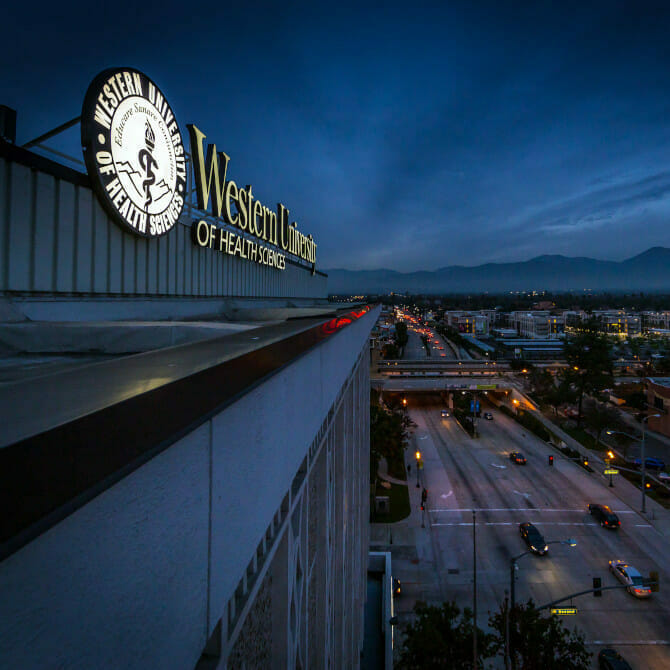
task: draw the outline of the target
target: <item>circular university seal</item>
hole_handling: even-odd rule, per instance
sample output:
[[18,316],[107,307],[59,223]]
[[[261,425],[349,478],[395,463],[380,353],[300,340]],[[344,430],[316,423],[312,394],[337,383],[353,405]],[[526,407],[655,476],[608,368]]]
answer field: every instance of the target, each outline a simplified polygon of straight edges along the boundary
[[111,68],[98,74],[88,88],[83,105],[81,119],[81,137],[85,162],[94,190],[110,217],[124,229],[141,236],[153,238],[165,234],[175,225],[182,211],[186,190],[186,168],[183,141],[174,114],[159,88],[144,74],[132,68]]

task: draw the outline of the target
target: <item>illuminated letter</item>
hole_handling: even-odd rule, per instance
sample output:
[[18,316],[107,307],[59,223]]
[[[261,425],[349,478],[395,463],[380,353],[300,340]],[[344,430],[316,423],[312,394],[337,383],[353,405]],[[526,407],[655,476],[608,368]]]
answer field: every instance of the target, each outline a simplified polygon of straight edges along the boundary
[[[223,151],[217,154],[215,145],[208,145],[206,160],[203,153],[203,140],[207,137],[192,124],[187,124],[190,136],[198,207],[206,211],[210,198],[210,190],[213,182],[212,214],[220,218],[223,206],[227,169],[230,158]],[[222,183],[219,178],[219,166],[220,162],[223,173]]]
[[233,217],[230,206],[231,202],[231,198],[235,203],[238,196],[238,190],[234,181],[230,180],[225,188],[224,204],[225,202],[224,217],[225,221],[232,225],[239,225],[239,214],[237,214]]
[[[282,203],[278,203],[278,223],[280,242],[282,249],[285,250],[288,248],[288,220],[289,210],[284,207]],[[275,238],[274,245],[278,244]]]
[[260,201],[256,200],[254,204],[253,211],[253,215],[251,219],[251,223],[249,229],[251,233],[260,238],[261,234],[260,226],[258,221],[258,217],[263,215],[263,207]]
[[[192,226],[192,235],[194,243],[202,247],[208,246],[209,236],[209,225],[205,220],[201,220],[194,226]],[[204,232],[205,237],[202,240],[202,233]]]

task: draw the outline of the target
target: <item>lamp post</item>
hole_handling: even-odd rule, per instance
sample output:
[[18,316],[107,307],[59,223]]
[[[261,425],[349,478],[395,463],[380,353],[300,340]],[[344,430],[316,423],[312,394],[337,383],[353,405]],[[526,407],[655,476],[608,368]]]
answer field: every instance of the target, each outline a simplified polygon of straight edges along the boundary
[[645,447],[646,443],[645,438],[645,423],[651,418],[660,418],[662,414],[653,414],[642,418],[642,438],[640,439],[622,431],[613,431],[609,430],[605,431],[607,435],[619,434],[624,435],[633,440],[640,442],[641,480],[641,493],[642,497],[641,506],[641,513],[646,513],[646,491],[645,487],[646,473],[646,460]]
[[416,463],[417,479],[416,488],[420,488],[419,477],[419,466],[421,459],[421,455],[420,451],[416,451],[415,455],[416,459]]
[[477,670],[478,665],[477,662],[478,658],[477,649],[477,575],[476,552],[476,511],[472,509],[473,525],[473,669]]
[[608,451],[608,465],[610,470],[609,479],[609,487],[613,487],[612,475],[611,470],[611,463],[614,458],[615,457],[613,452],[612,451]]
[[[515,606],[515,578],[516,562],[533,551],[528,550],[510,559],[510,619],[513,614]],[[547,545],[554,544],[565,544],[571,547],[577,546],[577,542],[574,538],[569,538],[564,540],[550,541],[546,543]],[[511,659],[511,649],[510,638],[508,637],[506,646],[507,648],[507,652]],[[509,658],[506,664],[509,663]]]
[[660,418],[661,414],[655,414],[653,415],[648,415],[642,419],[641,461],[641,479],[642,501],[642,507],[641,512],[646,514],[646,497],[645,486],[646,468],[645,445],[645,423],[651,418]]

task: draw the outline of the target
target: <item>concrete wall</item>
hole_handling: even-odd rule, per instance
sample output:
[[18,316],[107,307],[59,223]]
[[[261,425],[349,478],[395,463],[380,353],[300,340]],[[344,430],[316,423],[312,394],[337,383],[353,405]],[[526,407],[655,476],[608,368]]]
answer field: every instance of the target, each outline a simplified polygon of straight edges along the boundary
[[[188,668],[196,665],[208,641],[222,621],[222,667],[247,625],[275,609],[274,621],[284,621],[284,630],[274,627],[269,645],[281,648],[292,666],[311,657],[308,639],[325,640],[324,648],[311,650],[325,664],[327,656],[335,667],[357,667],[362,638],[362,617],[367,559],[368,407],[369,382],[367,356],[368,335],[379,311],[375,309],[318,346],[0,564],[0,668]],[[317,613],[315,624],[324,630],[310,630],[307,614],[310,607]],[[314,579],[313,595],[304,584]],[[315,544],[310,553],[309,535]]]

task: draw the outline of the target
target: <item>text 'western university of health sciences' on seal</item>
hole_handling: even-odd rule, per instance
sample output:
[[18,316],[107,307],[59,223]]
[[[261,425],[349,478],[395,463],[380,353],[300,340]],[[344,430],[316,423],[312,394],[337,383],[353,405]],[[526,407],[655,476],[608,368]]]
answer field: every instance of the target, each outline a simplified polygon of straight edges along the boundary
[[186,195],[186,166],[183,142],[179,128],[169,104],[155,83],[142,73],[132,68],[116,68],[103,71],[90,84],[84,100],[81,121],[81,136],[86,166],[92,185],[109,216],[123,228],[139,236],[152,238],[166,234],[173,228],[182,211]]

